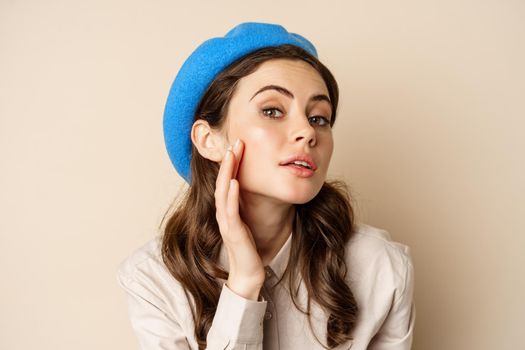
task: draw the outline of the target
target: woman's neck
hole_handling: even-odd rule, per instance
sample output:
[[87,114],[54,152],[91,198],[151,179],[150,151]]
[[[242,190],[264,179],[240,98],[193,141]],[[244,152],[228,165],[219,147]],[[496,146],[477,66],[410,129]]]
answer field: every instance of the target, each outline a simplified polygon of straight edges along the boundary
[[279,202],[256,194],[242,193],[240,197],[240,214],[243,221],[247,224],[251,231],[259,254],[265,267],[279,251],[286,241],[291,233],[293,220],[295,213],[295,205]]

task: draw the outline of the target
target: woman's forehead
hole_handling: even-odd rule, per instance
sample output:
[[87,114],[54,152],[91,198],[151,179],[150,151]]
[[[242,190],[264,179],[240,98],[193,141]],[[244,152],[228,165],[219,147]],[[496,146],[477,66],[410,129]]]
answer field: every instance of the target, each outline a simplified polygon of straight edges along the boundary
[[306,62],[301,60],[281,59],[273,59],[264,62],[252,73],[240,79],[238,83],[239,93],[246,94],[252,93],[268,85],[277,85],[282,86],[289,90],[306,90],[310,93],[327,93],[326,85],[318,71]]

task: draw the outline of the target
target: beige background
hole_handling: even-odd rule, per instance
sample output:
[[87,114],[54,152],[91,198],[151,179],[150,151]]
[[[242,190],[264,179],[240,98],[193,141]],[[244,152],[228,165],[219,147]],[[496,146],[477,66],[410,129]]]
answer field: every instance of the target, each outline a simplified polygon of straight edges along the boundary
[[124,295],[115,282],[115,266],[134,249],[155,235],[162,215],[182,185],[165,152],[162,137],[162,113],[169,86],[183,60],[202,40],[223,34],[240,21],[281,22],[288,30],[303,34],[317,46],[322,61],[333,71],[341,87],[339,118],[335,128],[336,149],[331,166],[331,176],[346,179],[353,190],[360,220],[388,230],[395,239],[411,246],[416,269],[417,320],[414,350],[521,349],[525,314],[525,189],[524,134],[525,48],[525,3],[521,1],[287,1],[123,1],[32,1],[0,0],[0,250],[0,349],[134,349],[137,345],[128,321]]

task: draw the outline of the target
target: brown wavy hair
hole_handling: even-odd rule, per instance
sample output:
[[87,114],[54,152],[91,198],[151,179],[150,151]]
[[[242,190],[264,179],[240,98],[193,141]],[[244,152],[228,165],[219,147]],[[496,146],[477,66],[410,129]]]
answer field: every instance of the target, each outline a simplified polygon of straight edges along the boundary
[[[345,280],[347,269],[345,262],[345,245],[354,231],[354,214],[346,184],[341,181],[325,182],[318,194],[310,201],[304,204],[295,204],[295,214],[292,227],[293,231],[289,263],[279,283],[287,276],[291,298],[295,306],[307,316],[311,326],[310,310],[312,301],[316,303],[328,314],[326,348],[332,348],[350,339],[357,315],[357,305],[351,290]],[[219,165],[201,156],[192,145],[191,182],[181,201],[166,223],[162,237],[162,258],[169,271],[182,285],[189,300],[193,300],[192,311],[195,327],[194,332],[200,349],[206,348],[206,338],[216,311],[221,289],[218,278],[226,280],[229,274],[217,263],[222,241],[216,217],[214,194]],[[298,47],[290,45],[283,45],[260,49],[241,58],[222,71],[209,86],[196,111],[195,120],[205,119],[212,128],[221,128],[225,121],[229,102],[240,79],[253,72],[265,61],[280,58],[305,61],[317,70],[325,81],[333,107],[332,112],[331,127],[335,121],[339,93],[337,82],[329,70],[317,59]],[[308,292],[308,301],[304,310],[297,301],[298,290],[301,278]],[[169,209],[161,223],[166,219]]]

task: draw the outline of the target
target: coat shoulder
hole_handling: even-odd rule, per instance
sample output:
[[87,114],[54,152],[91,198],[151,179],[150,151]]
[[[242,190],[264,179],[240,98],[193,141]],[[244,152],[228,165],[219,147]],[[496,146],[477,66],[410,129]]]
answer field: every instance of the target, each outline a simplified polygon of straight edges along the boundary
[[135,278],[140,271],[146,269],[159,268],[163,268],[164,266],[161,255],[161,237],[158,236],[151,239],[133,251],[123,260],[119,264],[117,268],[117,274],[124,278]]
[[370,278],[373,276],[382,277],[384,281],[388,281],[399,290],[405,290],[407,275],[413,267],[410,250],[409,246],[393,240],[389,232],[383,229],[362,223],[358,223],[354,232],[347,244],[345,255],[345,259],[349,270],[354,279]]

